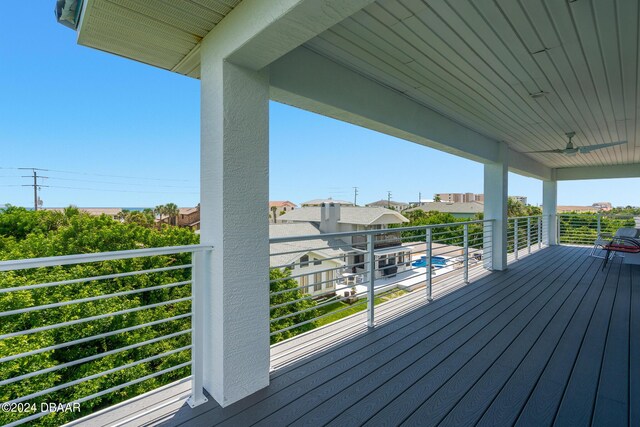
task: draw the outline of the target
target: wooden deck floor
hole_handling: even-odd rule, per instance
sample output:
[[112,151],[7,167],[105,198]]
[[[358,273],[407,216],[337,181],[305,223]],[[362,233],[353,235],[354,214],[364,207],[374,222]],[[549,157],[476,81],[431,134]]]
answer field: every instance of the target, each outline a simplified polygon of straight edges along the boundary
[[[378,311],[382,322],[373,330],[366,330],[358,316],[350,318],[351,330],[345,329],[346,323],[324,330],[319,337],[309,334],[273,348],[271,386],[227,408],[221,408],[213,401],[191,410],[185,403],[189,382],[178,383],[124,406],[82,420],[85,425],[241,426],[328,425],[340,426],[375,425],[526,426],[556,425],[640,426],[640,266],[622,264],[619,258],[601,272],[601,260],[588,257],[586,248],[560,246],[544,249],[510,265],[509,270],[476,277],[471,284],[446,292],[429,305],[414,293],[390,302]],[[319,346],[314,339],[327,341]],[[333,345],[326,344],[333,336]]]

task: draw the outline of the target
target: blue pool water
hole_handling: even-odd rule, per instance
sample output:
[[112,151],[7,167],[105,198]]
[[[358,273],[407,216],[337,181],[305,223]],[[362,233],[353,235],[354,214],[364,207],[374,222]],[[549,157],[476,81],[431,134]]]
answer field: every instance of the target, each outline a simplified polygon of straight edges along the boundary
[[[441,268],[447,266],[445,257],[433,256],[431,259],[432,266],[436,268]],[[426,267],[427,263],[426,256],[422,256],[421,259],[412,263],[412,266],[417,267]]]

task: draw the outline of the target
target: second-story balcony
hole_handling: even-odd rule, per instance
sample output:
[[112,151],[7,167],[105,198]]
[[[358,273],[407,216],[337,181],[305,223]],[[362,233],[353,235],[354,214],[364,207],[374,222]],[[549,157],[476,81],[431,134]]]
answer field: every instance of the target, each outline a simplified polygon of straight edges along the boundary
[[[328,258],[313,272],[292,268],[289,288],[271,287],[271,311],[270,386],[224,408],[202,389],[202,373],[207,367],[202,332],[210,321],[202,318],[202,286],[208,264],[205,259],[215,248],[199,245],[2,262],[0,269],[15,278],[27,270],[60,274],[66,267],[100,263],[112,267],[138,266],[130,271],[2,288],[2,296],[34,294],[66,287],[93,287],[92,295],[45,305],[33,301],[3,313],[2,344],[12,351],[3,353],[2,363],[37,361],[49,354],[46,366],[24,364],[1,383],[8,404],[40,403],[69,398],[71,405],[136,395],[135,386],[154,384],[146,393],[71,422],[81,426],[351,425],[634,425],[640,415],[639,366],[633,361],[640,357],[640,294],[633,285],[640,280],[640,268],[617,256],[603,269],[603,259],[591,256],[590,246],[547,246],[543,240],[548,228],[541,217],[510,218],[507,271],[489,271],[491,220],[401,229],[402,245],[409,249],[410,267],[394,278],[372,276],[370,269],[377,249],[365,250],[365,280],[350,303],[339,295],[354,286],[336,274],[320,286],[322,292],[312,295],[300,278],[337,269]],[[4,418],[8,426],[53,421],[62,415],[40,411]],[[107,300],[128,299],[129,309],[109,313]],[[316,236],[272,239],[281,252],[283,241],[319,240]],[[136,331],[157,329],[153,338],[136,342]],[[28,346],[21,349],[10,344],[21,337],[29,337]],[[435,267],[439,257],[456,261],[448,266]],[[180,281],[167,281],[167,272],[180,272]],[[370,245],[382,231],[373,231],[366,238]],[[122,363],[105,370],[103,362],[118,360]],[[101,378],[112,378],[109,388],[101,388]],[[459,234],[439,234],[444,229],[459,229]],[[297,296],[283,301],[275,297],[289,293]],[[156,260],[150,265],[126,260]],[[345,307],[331,310],[338,301]],[[271,284],[282,284],[280,275]]]

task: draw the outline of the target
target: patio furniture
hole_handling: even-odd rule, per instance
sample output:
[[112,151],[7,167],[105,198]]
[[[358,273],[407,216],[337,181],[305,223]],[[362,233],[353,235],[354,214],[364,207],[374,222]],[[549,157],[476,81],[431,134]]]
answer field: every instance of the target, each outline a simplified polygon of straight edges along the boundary
[[603,251],[606,245],[610,243],[614,236],[610,233],[600,233],[594,242],[592,249],[589,255],[590,256],[595,258],[599,258],[603,259],[605,257],[602,255],[598,255],[602,249]]
[[610,254],[620,253],[629,254],[639,254],[639,256],[633,256],[632,260],[628,261],[626,258],[625,263],[640,263],[640,240],[635,238],[622,236],[616,236],[610,243],[604,246],[606,253],[602,267],[602,271],[605,268],[610,258]]

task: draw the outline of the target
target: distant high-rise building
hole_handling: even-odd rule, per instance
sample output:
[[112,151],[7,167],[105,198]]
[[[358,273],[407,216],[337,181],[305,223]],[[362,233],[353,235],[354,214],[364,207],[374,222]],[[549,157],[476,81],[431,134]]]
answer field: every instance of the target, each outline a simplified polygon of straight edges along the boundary
[[466,193],[439,193],[435,196],[439,197],[441,202],[459,203],[478,202],[484,203],[484,194]]
[[[477,202],[484,203],[484,194],[466,193],[439,193],[435,196],[439,197],[441,202],[456,203],[462,203]],[[527,203],[527,196],[509,196],[521,202],[526,205]]]

